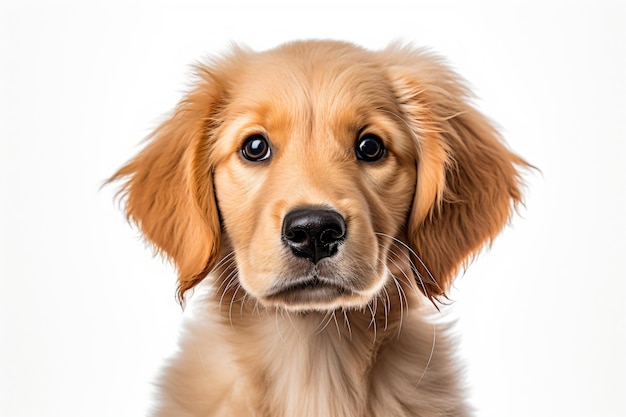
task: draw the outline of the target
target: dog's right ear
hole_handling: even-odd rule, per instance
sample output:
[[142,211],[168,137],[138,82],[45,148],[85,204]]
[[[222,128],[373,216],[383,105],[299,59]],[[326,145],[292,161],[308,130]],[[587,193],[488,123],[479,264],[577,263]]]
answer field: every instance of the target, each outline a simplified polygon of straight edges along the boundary
[[146,239],[154,245],[158,252],[174,262],[179,273],[178,300],[183,303],[185,291],[196,285],[210,272],[218,257],[220,244],[220,225],[212,178],[213,168],[211,161],[211,151],[214,133],[220,119],[216,115],[224,95],[224,88],[208,67],[197,66],[198,81],[192,91],[179,103],[171,117],[160,125],[148,138],[149,142],[143,150],[110,178],[108,182],[120,180],[125,181],[117,194],[123,199],[127,218],[138,226]]

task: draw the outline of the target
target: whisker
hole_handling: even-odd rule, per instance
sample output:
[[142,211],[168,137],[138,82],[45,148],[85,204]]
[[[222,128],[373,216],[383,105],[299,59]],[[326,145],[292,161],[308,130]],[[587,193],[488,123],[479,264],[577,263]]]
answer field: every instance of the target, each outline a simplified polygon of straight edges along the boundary
[[278,334],[280,339],[281,339],[284,344],[287,344],[287,342],[282,333],[280,329],[280,325],[278,315],[280,309],[281,317],[283,314],[283,310],[279,308],[275,308],[275,323],[277,331]]
[[373,341],[375,342],[377,337],[377,324],[375,315],[376,309],[376,305],[375,303],[373,309],[372,306],[369,301],[367,305],[372,316],[372,318],[368,326],[373,326],[374,337]]
[[241,300],[240,307],[240,318],[243,318],[243,313],[244,307],[246,300],[247,299],[249,295],[248,293],[244,291],[244,294]]
[[349,332],[349,337],[351,341],[352,339],[352,332],[348,316],[347,312],[345,308],[342,308],[343,313],[344,317],[344,321],[347,327]]
[[288,311],[284,311],[283,316],[284,318],[285,314],[287,318],[294,331],[298,334],[300,340],[302,338],[301,333],[300,333],[298,328],[295,324],[292,319],[292,314]]
[[339,326],[336,316],[336,310],[334,310],[332,314],[332,317],[336,325],[337,332],[339,337],[339,340],[341,340],[342,336],[341,337],[341,332]]
[[416,388],[419,386],[423,379],[432,361],[435,349],[436,341],[436,325],[437,324],[433,323],[433,334],[431,350],[428,361],[422,374],[415,387]]
[[384,328],[385,332],[388,328],[388,317],[390,312],[391,306],[391,302],[389,294],[386,288],[387,287],[383,287],[383,291],[385,294],[385,299],[380,298],[383,302],[384,312],[385,323]]
[[[408,245],[397,238],[387,234],[379,232],[375,232],[375,234],[388,238],[392,240],[396,243],[407,249],[413,257],[414,257],[419,261],[421,266],[423,267],[427,274],[429,279],[429,283],[434,285],[440,290],[442,290],[438,284],[436,280],[426,265],[418,254]],[[412,268],[414,273],[421,279],[423,278],[417,269]],[[410,263],[414,266],[413,262]]]
[[401,330],[403,325],[404,313],[406,307],[406,309],[408,314],[408,300],[405,293],[396,277],[392,273],[393,280],[398,290],[398,294],[400,305],[400,319],[397,338],[399,339]]
[[200,340],[200,333],[196,332],[194,332],[194,343],[196,350],[197,355],[200,360],[202,368],[205,372],[209,371],[210,368],[207,366],[202,349],[201,348],[202,344]]
[[[406,279],[406,283],[414,290],[416,294],[422,294],[417,286],[418,285],[415,280],[410,278],[401,266],[388,256],[388,260],[402,272],[402,274]],[[412,270],[416,276],[424,292],[422,293],[426,293],[426,289],[419,273],[415,274],[416,269],[412,261],[409,256],[405,256],[410,264]],[[397,259],[400,260],[400,256],[390,248],[389,253],[396,256]]]
[[224,266],[228,263],[230,267],[234,262],[236,260],[234,251],[232,251],[227,254],[221,259],[219,261],[213,268],[213,270],[217,270],[222,268],[227,269],[228,269],[228,267],[224,268]]
[[[223,277],[225,273],[231,274],[233,265],[237,262],[234,258],[229,261],[228,266],[224,268],[218,277],[216,277],[215,281],[221,281],[220,285],[218,287],[215,291],[216,295],[220,290],[226,281],[227,280],[222,280],[222,276]],[[235,270],[238,268],[234,268]]]
[[234,329],[234,325],[232,319],[232,311],[233,305],[235,302],[235,298],[239,290],[240,288],[241,290],[241,285],[237,282],[235,291],[232,296],[230,301],[229,310],[229,320],[232,328]]
[[228,281],[228,283],[224,289],[221,296],[218,304],[220,308],[221,312],[221,308],[224,298],[229,290],[235,286],[233,285],[239,285],[238,282],[238,274],[237,270],[233,270],[227,277],[225,281],[225,282]]
[[[315,334],[318,335],[322,333],[328,326],[329,324],[332,320],[332,314],[329,310],[324,316],[315,330],[319,329],[319,331],[316,331]],[[326,321],[324,324],[324,320]],[[321,328],[319,327],[322,326]]]
[[257,316],[261,317],[260,316],[259,302],[258,299],[255,299],[255,304],[252,310],[253,315],[256,311]]
[[329,314],[327,311],[325,315],[324,313],[324,316],[321,316],[321,318],[318,324],[313,330],[313,334],[318,334],[323,330],[324,326],[324,322],[327,318]]
[[235,255],[235,251],[231,251],[228,253],[214,265],[213,269],[215,270],[223,266],[224,263],[232,258],[234,259]]
[[[378,300],[381,296],[380,293],[382,292],[380,292],[376,295],[377,296],[368,302],[368,305],[373,316],[374,317],[375,317],[377,312]],[[371,307],[370,305],[371,302]]]

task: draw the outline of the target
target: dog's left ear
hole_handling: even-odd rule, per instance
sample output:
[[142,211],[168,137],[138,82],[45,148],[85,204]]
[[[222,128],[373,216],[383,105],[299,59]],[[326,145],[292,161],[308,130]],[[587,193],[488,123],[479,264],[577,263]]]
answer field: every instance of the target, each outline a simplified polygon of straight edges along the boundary
[[513,209],[521,200],[521,178],[518,169],[529,165],[525,161],[507,149],[494,128],[469,102],[471,95],[457,76],[437,58],[428,53],[408,48],[393,46],[382,53],[388,76],[406,122],[409,126],[415,141],[417,158],[416,162],[417,176],[416,190],[407,228],[407,243],[421,259],[413,259],[421,288],[430,299],[444,296],[459,268],[485,244],[491,241],[510,218]]
[[211,148],[216,119],[215,115],[223,93],[221,86],[209,69],[199,66],[197,70],[197,81],[195,87],[178,105],[170,118],[163,122],[150,136],[148,145],[134,158],[112,176],[108,182],[120,180],[125,181],[119,193],[124,200],[127,217],[138,225],[146,239],[155,246],[158,252],[173,261],[178,271],[178,299],[183,303],[185,291],[200,282],[210,271],[217,259],[220,247],[220,222],[212,184]]

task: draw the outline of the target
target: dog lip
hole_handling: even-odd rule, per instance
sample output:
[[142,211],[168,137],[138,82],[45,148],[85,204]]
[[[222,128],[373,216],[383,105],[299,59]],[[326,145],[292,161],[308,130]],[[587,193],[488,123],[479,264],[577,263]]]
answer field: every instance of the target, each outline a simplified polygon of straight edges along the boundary
[[334,279],[322,277],[315,275],[314,276],[306,277],[283,283],[276,286],[267,296],[269,298],[274,298],[303,291],[305,292],[309,291],[313,292],[320,291],[330,291],[341,295],[347,293],[351,292],[349,289],[339,284]]

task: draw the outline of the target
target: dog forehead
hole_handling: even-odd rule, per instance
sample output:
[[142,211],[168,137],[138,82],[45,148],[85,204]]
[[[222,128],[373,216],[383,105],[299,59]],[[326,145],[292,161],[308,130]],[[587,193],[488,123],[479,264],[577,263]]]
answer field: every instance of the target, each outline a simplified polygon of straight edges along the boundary
[[318,44],[276,50],[250,55],[230,92],[232,110],[237,114],[247,114],[256,113],[275,120],[284,126],[290,122],[302,125],[305,118],[310,124],[315,120],[333,120],[340,123],[342,118],[346,118],[348,122],[377,109],[385,109],[395,112],[395,97],[383,70],[368,52],[352,46]]

